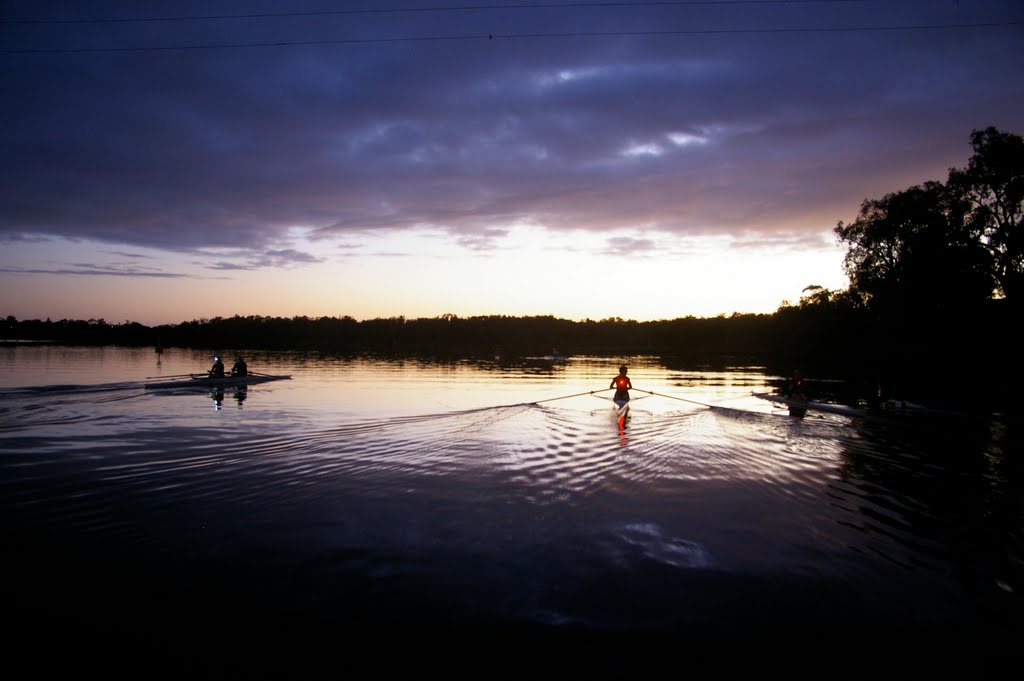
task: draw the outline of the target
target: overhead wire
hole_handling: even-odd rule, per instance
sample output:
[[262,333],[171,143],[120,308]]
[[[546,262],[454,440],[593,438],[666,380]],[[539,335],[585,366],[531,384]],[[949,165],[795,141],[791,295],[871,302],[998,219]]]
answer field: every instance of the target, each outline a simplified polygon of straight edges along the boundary
[[[37,47],[4,49],[4,54],[74,54],[214,50],[284,47],[298,47],[406,43],[533,40],[544,39],[692,36],[703,35],[798,34],[980,29],[1023,26],[1024,21],[1005,20],[999,21],[894,24],[850,26],[767,27],[759,28],[699,28],[644,30],[521,32],[486,32],[443,35],[341,38],[310,40],[286,40],[234,41],[190,44],[80,47]],[[0,26],[108,25],[113,24],[302,18],[331,16],[390,15],[414,13],[523,11],[548,9],[585,10],[714,6],[771,6],[827,4],[863,4],[866,0],[679,0],[645,1],[633,2],[553,2],[452,5],[438,5],[422,7],[382,7],[350,9],[163,16],[72,18],[0,18]]]
[[776,5],[844,4],[863,4],[866,0],[678,0],[648,1],[640,0],[635,2],[558,2],[446,5],[419,7],[382,7],[354,9],[263,12],[224,14],[130,17],[58,18],[12,18],[0,19],[0,24],[47,25],[137,23],[280,18],[400,14],[469,11],[562,9],[592,9],[697,6]]
[[303,41],[270,41],[242,43],[217,43],[190,45],[99,47],[73,48],[32,48],[3,50],[4,54],[75,54],[206,50],[281,47],[305,47],[316,46],[430,42],[455,42],[530,39],[600,38],[623,37],[658,37],[692,35],[765,34],[877,32],[914,31],[949,29],[971,29],[1024,26],[1024,21],[1000,22],[844,27],[766,28],[738,29],[699,29],[640,31],[556,32],[542,33],[505,33],[471,34],[444,36],[414,36],[375,38],[353,38]]

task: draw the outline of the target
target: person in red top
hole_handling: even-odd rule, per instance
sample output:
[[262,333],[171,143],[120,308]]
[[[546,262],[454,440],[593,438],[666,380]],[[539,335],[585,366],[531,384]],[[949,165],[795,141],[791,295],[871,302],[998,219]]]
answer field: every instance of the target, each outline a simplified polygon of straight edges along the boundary
[[623,365],[619,367],[619,375],[613,378],[609,387],[617,389],[612,400],[621,408],[630,400],[629,389],[633,388],[630,380],[627,375],[627,367]]

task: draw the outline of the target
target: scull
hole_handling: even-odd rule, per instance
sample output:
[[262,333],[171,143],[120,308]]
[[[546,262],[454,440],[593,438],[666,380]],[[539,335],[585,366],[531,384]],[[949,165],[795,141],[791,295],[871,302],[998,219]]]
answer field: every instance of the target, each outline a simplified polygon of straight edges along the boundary
[[201,388],[205,389],[219,387],[228,387],[241,386],[278,380],[290,379],[292,375],[266,375],[266,374],[239,376],[210,377],[199,374],[185,380],[164,381],[157,383],[146,383],[144,387],[148,389],[183,388]]

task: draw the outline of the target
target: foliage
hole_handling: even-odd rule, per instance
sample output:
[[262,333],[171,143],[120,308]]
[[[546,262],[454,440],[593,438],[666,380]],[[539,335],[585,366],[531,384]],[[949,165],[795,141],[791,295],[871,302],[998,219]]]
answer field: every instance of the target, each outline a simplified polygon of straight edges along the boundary
[[[849,245],[843,267],[850,281],[850,294],[862,302],[865,310],[862,355],[875,366],[883,390],[905,394],[915,391],[932,397],[953,391],[968,392],[975,400],[1000,395],[1009,400],[1020,370],[1013,345],[1024,256],[1021,221],[1024,197],[1024,137],[990,128],[972,132],[971,141],[974,152],[966,168],[950,170],[946,184],[932,181],[864,202],[856,220],[848,225],[840,222],[834,230],[840,241]],[[981,376],[973,371],[950,375],[945,368],[977,365],[991,368]]]
[[952,169],[949,175],[949,187],[970,206],[969,218],[991,256],[994,274],[1000,294],[1006,297],[1018,296],[1024,285],[1024,187],[1024,137],[990,128],[972,132],[971,138],[974,154],[965,169]]
[[900,192],[888,194],[881,199],[864,201],[857,220],[847,226],[840,222],[835,231],[840,240],[850,245],[843,266],[853,289],[870,307],[883,316],[903,316],[956,310],[991,298],[995,287],[991,260],[973,221],[967,219],[968,206],[941,183],[928,182]]

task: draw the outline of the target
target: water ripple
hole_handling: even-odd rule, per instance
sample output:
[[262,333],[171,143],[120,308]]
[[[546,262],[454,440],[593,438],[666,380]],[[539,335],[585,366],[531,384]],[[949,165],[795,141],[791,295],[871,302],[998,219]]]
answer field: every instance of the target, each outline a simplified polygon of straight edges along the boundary
[[[5,529],[28,544],[38,538],[91,550],[94,543],[193,559],[262,560],[310,569],[327,580],[356,572],[378,588],[394,580],[444,585],[444,603],[459,599],[466,607],[505,608],[550,622],[605,622],[616,618],[593,610],[592,595],[613,584],[622,595],[614,607],[642,619],[645,605],[633,597],[660,598],[653,586],[636,585],[649,577],[684,601],[691,595],[679,586],[698,574],[811,577],[841,584],[886,584],[895,575],[911,586],[926,578],[946,579],[979,553],[978,518],[993,510],[947,492],[970,479],[978,496],[1006,482],[989,464],[980,477],[945,452],[943,438],[890,424],[860,425],[843,416],[796,419],[780,413],[673,404],[669,411],[653,400],[635,400],[623,425],[606,401],[528,404],[384,418],[305,412],[268,392],[249,395],[244,409],[213,413],[207,396],[139,398],[132,384],[113,384],[85,392],[71,385],[0,393],[0,493]],[[1005,548],[983,571],[1008,594],[1018,582]],[[955,443],[967,452],[973,444],[964,438]]]

